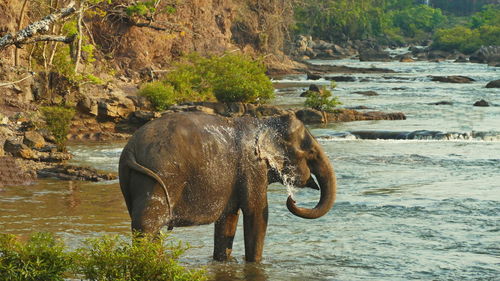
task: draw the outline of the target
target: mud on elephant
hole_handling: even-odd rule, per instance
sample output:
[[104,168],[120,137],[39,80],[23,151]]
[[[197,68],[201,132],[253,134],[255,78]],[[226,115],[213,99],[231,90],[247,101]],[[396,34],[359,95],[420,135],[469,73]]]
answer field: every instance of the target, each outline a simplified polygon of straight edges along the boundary
[[[134,134],[122,152],[119,164],[120,185],[131,217],[133,230],[148,233],[157,233],[162,226],[175,227],[208,224],[215,222],[214,247],[213,257],[217,260],[226,260],[230,257],[240,209],[243,214],[244,227],[245,257],[247,261],[261,261],[268,219],[267,187],[270,183],[280,182],[300,187],[308,187],[319,189],[321,193],[319,203],[312,209],[298,207],[292,198],[288,196],[287,205],[290,212],[300,217],[311,219],[321,217],[331,209],[335,201],[336,181],[333,168],[323,149],[301,122],[292,114],[263,119],[249,117],[231,118],[192,112],[167,114],[145,125]],[[317,185],[312,175],[316,177]]]

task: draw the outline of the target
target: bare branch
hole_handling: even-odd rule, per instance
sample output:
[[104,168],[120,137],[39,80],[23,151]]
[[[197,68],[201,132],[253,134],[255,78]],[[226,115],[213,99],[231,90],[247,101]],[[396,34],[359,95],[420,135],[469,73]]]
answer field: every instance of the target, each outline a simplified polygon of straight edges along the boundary
[[33,37],[22,42],[21,44],[29,44],[39,42],[48,41],[61,42],[69,44],[69,43],[73,42],[76,36],[70,36],[70,37],[54,35],[41,35],[39,36]]
[[13,35],[14,34],[9,33],[1,38],[0,39],[0,51],[11,45],[19,45],[24,43],[24,42],[38,33],[49,30],[49,26],[54,22],[62,18],[64,18],[74,13],[76,10],[74,7],[75,3],[71,2],[68,7],[59,10],[54,13],[47,16],[41,20],[33,23],[24,29],[19,31]]
[[19,80],[11,82],[4,83],[0,83],[0,87],[3,87],[13,85],[21,82],[31,77],[36,73],[32,72],[29,75]]

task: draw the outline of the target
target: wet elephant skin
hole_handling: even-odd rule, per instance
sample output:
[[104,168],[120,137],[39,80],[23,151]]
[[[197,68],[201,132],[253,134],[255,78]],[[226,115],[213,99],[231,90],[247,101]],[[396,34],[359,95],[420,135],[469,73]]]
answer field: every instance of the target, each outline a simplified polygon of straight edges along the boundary
[[240,210],[243,216],[246,261],[261,261],[268,218],[267,187],[271,182],[280,182],[300,187],[308,187],[319,189],[321,193],[320,200],[312,209],[298,207],[290,196],[287,201],[287,206],[291,213],[303,218],[311,219],[320,217],[330,210],[335,200],[336,182],[333,168],[322,148],[301,122],[292,113],[265,119],[248,117],[229,118],[201,113],[170,113],[143,126],[131,138],[121,154],[119,165],[120,185],[132,222],[132,231],[157,234],[164,225],[170,228],[215,223],[213,259],[224,261],[230,258]]

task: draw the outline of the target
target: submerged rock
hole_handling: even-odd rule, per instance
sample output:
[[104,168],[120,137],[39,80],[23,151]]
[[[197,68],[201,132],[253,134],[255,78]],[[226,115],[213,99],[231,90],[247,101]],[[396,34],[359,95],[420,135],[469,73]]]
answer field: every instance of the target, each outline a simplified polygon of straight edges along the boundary
[[491,105],[486,101],[484,99],[480,99],[482,100],[477,101],[472,105],[474,106],[483,107],[487,107]]
[[112,180],[117,179],[117,175],[110,173],[104,173],[100,172],[93,168],[86,167],[82,167],[71,165],[59,165],[55,166],[44,168],[37,171],[38,178],[54,178],[64,180],[72,180],[95,181],[93,182],[108,180]]
[[306,74],[307,76],[307,80],[318,80],[322,78],[323,77],[319,74],[313,73],[311,72],[307,72]]
[[496,80],[494,80],[490,82],[486,85],[486,88],[500,88],[500,79]]
[[355,91],[357,92],[353,92],[353,94],[357,94],[367,96],[378,96],[379,94],[377,92],[373,91]]
[[475,81],[475,80],[469,77],[457,75],[455,76],[429,76],[431,77],[431,81],[443,82],[448,83],[471,83]]
[[447,101],[438,101],[440,102],[429,103],[429,105],[453,105],[453,102]]
[[339,82],[355,82],[356,80],[356,78],[352,76],[331,76],[329,77],[325,77],[326,80],[334,81]]
[[389,54],[388,52],[381,50],[371,49],[367,49],[359,52],[359,60],[362,61],[391,61],[392,59]]

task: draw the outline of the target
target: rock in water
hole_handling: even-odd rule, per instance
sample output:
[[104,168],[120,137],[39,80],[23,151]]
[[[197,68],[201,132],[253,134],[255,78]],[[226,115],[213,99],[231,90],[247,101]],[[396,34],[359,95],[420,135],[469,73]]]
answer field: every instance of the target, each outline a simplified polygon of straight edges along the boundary
[[475,81],[475,80],[469,77],[456,75],[458,76],[429,76],[431,77],[431,81],[443,82],[448,83],[471,83]]
[[485,107],[487,107],[491,105],[486,101],[483,99],[479,100],[481,101],[476,101],[474,104],[474,106]]
[[500,79],[496,80],[494,80],[490,82],[486,85],[486,88],[500,88]]

